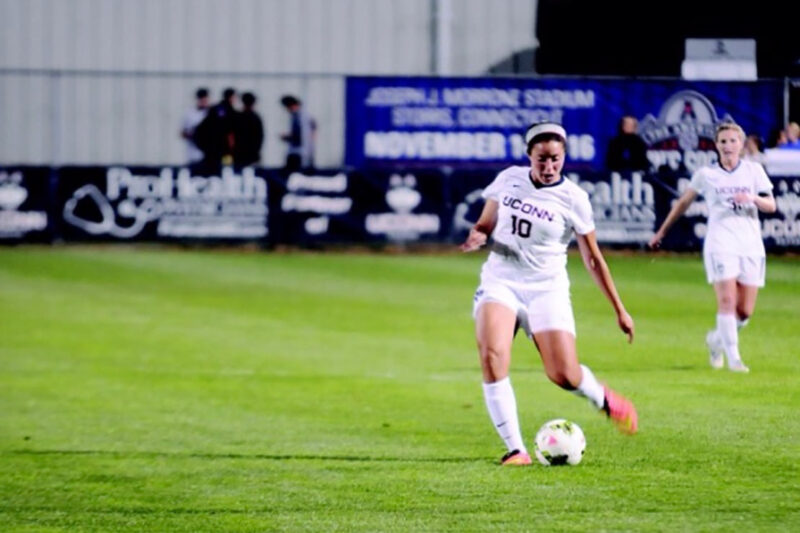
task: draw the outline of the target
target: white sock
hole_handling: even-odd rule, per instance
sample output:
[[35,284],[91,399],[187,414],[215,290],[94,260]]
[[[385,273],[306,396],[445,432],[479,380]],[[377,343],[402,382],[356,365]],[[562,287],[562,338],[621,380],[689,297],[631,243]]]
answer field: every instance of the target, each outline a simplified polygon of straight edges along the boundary
[[508,451],[519,450],[524,453],[528,453],[521,435],[518,418],[516,401],[509,377],[493,383],[483,383],[483,389],[485,401],[490,417],[499,435],[505,443]]
[[711,341],[713,345],[718,346],[722,346],[722,341],[719,330],[720,329],[716,328],[712,330],[711,335]]
[[578,395],[587,398],[599,409],[603,408],[605,399],[605,395],[603,387],[596,379],[592,371],[586,365],[580,365],[582,370],[582,379],[576,390],[572,391]]
[[741,329],[745,327],[749,322],[749,318],[744,319],[740,319],[737,317],[736,321],[737,329]]
[[738,333],[735,315],[731,314],[717,314],[717,330],[729,363],[737,363],[741,361],[738,346]]

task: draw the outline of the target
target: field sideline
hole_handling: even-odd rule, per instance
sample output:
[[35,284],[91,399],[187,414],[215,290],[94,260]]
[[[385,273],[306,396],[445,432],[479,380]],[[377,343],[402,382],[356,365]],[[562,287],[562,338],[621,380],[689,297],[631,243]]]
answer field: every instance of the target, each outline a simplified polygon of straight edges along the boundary
[[580,423],[588,442],[585,460],[577,467],[500,468],[496,463],[504,451],[484,409],[470,310],[483,254],[403,255],[293,252],[264,253],[112,246],[0,247],[0,531],[782,531],[800,528],[800,257],[769,257],[766,283],[750,325],[741,333],[741,350],[750,375],[710,370],[703,341],[716,310],[698,255],[612,254],[607,258],[626,306],[636,322],[636,341],[628,346],[611,309],[574,254],[569,259],[580,356],[597,376],[631,398],[639,409],[640,434],[625,438],[582,400],[547,383],[533,344],[518,336],[511,370],[525,438],[530,442],[540,423],[561,416]]

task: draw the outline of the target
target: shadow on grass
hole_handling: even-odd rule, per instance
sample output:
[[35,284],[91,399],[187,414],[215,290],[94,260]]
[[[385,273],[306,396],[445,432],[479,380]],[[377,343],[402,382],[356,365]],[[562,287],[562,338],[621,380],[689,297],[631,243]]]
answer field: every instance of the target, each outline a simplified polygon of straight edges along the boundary
[[443,457],[439,458],[429,457],[401,457],[379,456],[367,456],[293,454],[257,454],[177,452],[86,450],[31,450],[19,449],[0,452],[0,456],[5,455],[56,456],[60,455],[67,456],[74,455],[137,458],[158,458],[162,457],[234,460],[258,460],[281,461],[291,460],[308,461],[368,462],[396,462],[419,463],[450,463],[493,462],[485,457]]
[[669,367],[669,370],[674,371],[692,371],[700,369],[700,366],[696,365],[676,365]]

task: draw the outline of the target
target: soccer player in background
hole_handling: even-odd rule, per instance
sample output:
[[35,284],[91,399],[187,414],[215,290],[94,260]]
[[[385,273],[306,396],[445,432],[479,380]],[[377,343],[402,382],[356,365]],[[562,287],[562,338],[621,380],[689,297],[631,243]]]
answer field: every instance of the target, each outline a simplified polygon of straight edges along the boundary
[[698,195],[702,194],[708,205],[709,215],[703,247],[703,258],[708,282],[714,286],[717,303],[716,328],[708,332],[706,339],[712,368],[718,369],[724,367],[723,352],[727,359],[728,368],[735,372],[749,372],[749,368],[743,363],[738,346],[738,330],[745,326],[753,313],[759,289],[765,285],[765,250],[760,230],[758,211],[773,213],[776,209],[776,203],[771,191],[773,187],[762,165],[741,158],[746,134],[738,124],[723,123],[716,130],[715,141],[720,162],[699,169],[693,174],[689,186],[674,205],[649,244],[651,248],[657,248],[671,227],[685,212]]
[[632,403],[599,382],[588,367],[580,364],[576,353],[575,330],[566,266],[568,245],[574,231],[585,266],[615,310],[619,327],[633,341],[634,323],[619,297],[609,270],[597,244],[591,206],[587,193],[561,175],[566,153],[566,132],[561,125],[541,122],[530,127],[525,136],[531,167],[513,166],[503,170],[483,192],[486,203],[478,220],[461,246],[462,251],[474,251],[486,244],[490,235],[494,238],[490,254],[482,268],[480,285],[475,294],[473,312],[483,380],[484,397],[490,417],[509,452],[500,460],[502,465],[523,465],[532,463],[519,428],[516,402],[509,376],[512,344],[517,328],[521,327],[537,346],[548,378],[558,386],[587,398],[615,422],[622,431],[633,434],[637,431],[637,413]]

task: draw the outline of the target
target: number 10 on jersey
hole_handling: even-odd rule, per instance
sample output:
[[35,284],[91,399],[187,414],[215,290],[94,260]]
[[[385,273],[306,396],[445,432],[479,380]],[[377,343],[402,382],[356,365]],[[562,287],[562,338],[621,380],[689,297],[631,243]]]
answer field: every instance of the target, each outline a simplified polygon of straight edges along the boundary
[[524,238],[530,237],[532,225],[530,221],[524,218],[520,218],[515,215],[511,215],[512,221],[512,234],[517,235]]

